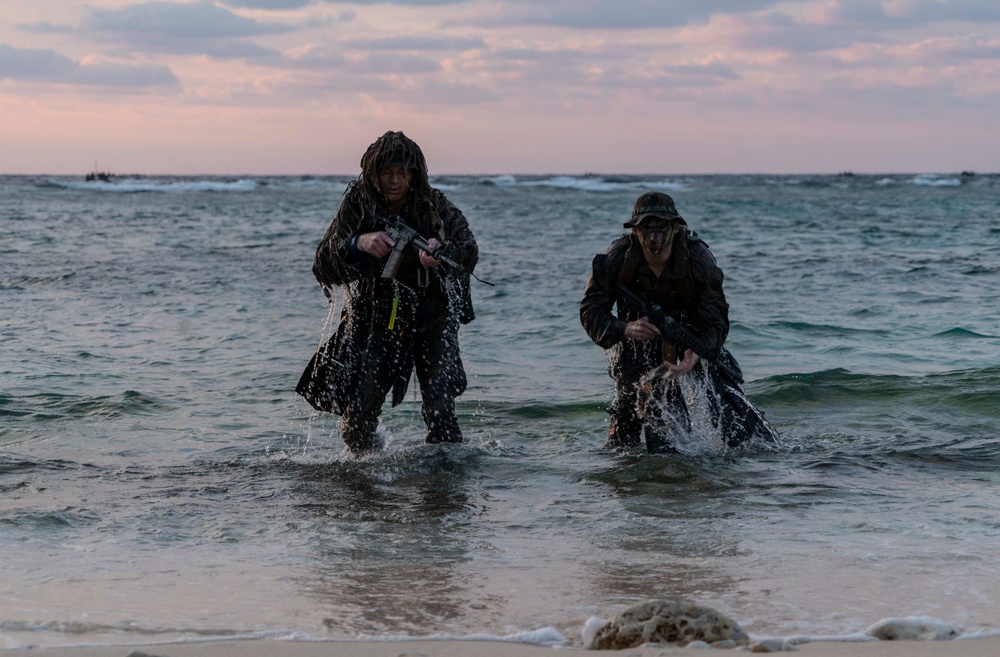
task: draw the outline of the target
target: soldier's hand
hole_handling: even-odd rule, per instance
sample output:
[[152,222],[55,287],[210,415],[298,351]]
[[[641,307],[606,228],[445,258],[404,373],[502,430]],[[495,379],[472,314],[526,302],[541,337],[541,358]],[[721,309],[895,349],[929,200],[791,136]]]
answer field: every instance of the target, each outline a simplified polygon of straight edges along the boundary
[[[421,264],[425,267],[432,268],[439,265],[440,261],[432,256],[421,250],[419,253],[419,257]],[[440,246],[440,242],[435,238],[430,238],[427,242],[428,246],[433,250],[435,250]]]
[[668,369],[678,375],[684,375],[690,373],[701,358],[696,353],[689,349],[685,351],[683,359],[676,364],[666,362],[664,363]]
[[363,234],[357,238],[357,247],[361,250],[372,255],[377,258],[382,258],[390,253],[395,244],[386,232],[381,231]]
[[632,339],[642,342],[646,342],[660,335],[659,329],[645,317],[628,323],[625,330],[625,336]]

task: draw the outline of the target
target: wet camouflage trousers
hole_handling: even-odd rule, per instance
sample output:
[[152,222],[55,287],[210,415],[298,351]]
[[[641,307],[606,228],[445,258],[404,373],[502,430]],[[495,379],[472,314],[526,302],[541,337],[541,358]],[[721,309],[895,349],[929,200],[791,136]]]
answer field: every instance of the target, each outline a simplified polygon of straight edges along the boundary
[[606,411],[610,414],[609,437],[605,447],[615,449],[638,447],[645,438],[647,453],[660,453],[674,451],[666,427],[672,426],[686,430],[690,430],[690,420],[681,389],[675,378],[662,376],[651,377],[652,381],[643,386],[643,377],[661,365],[660,350],[656,342],[642,344],[631,343],[620,347],[617,356],[610,364],[609,373],[615,381],[616,397]]
[[436,295],[401,304],[396,321],[399,325],[394,333],[387,330],[391,306],[385,303],[375,304],[369,335],[365,336],[359,331],[354,342],[352,358],[354,371],[352,390],[347,394],[340,420],[341,435],[348,447],[355,451],[361,451],[375,447],[375,433],[382,407],[388,393],[394,386],[406,388],[411,372],[415,370],[422,400],[422,415],[428,430],[426,439],[428,443],[463,442],[455,411],[455,398],[465,391],[467,380],[460,356],[457,319],[448,312],[447,297]]

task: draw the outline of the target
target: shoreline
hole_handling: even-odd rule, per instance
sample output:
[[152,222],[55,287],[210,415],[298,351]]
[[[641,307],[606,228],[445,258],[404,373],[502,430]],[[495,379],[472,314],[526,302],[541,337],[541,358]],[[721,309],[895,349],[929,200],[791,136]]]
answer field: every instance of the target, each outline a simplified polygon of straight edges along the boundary
[[[595,655],[626,655],[630,657],[667,657],[687,655],[730,654],[728,650],[691,646],[685,647],[649,645],[616,651],[599,651],[576,647],[562,647],[510,641],[461,639],[339,640],[318,641],[258,639],[226,639],[213,641],[86,646],[0,648],[0,654],[12,657],[272,657],[275,653],[287,657],[470,657],[535,657],[555,651]],[[994,657],[1000,654],[1000,636],[976,636],[965,638],[931,641],[911,640],[818,640],[796,645],[793,651],[809,657]],[[750,652],[746,649],[730,649],[734,652]]]

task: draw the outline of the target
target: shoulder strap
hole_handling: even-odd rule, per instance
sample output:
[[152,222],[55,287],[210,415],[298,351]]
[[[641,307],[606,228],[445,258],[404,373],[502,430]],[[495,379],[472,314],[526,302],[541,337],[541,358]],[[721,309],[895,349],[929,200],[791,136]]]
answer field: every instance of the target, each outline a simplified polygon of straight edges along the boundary
[[641,249],[637,249],[630,235],[623,238],[628,240],[627,250],[624,255],[621,268],[618,274],[618,282],[630,285],[634,283],[638,274],[638,269],[642,256]]

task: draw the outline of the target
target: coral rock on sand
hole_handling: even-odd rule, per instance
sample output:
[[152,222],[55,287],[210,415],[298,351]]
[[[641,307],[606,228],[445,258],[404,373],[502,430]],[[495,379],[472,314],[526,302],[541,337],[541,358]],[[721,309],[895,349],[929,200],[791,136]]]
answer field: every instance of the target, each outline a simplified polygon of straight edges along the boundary
[[617,650],[637,647],[647,643],[661,643],[685,646],[694,641],[703,641],[711,645],[728,646],[746,646],[749,641],[748,636],[736,622],[714,609],[687,603],[660,600],[640,604],[627,609],[597,631],[589,648],[601,650]]
[[960,630],[955,626],[932,617],[916,616],[884,619],[866,629],[865,634],[881,640],[943,640],[954,639],[960,634]]

